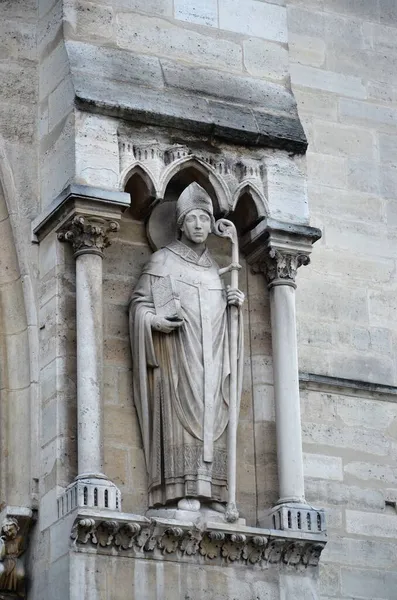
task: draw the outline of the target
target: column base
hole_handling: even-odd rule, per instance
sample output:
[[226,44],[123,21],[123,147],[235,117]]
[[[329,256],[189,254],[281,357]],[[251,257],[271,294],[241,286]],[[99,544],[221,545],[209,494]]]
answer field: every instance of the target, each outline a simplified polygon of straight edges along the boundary
[[79,507],[102,509],[106,509],[121,512],[121,493],[117,486],[113,483],[103,474],[83,474],[76,477],[76,479],[57,500],[58,508],[58,518],[61,518],[75,509]]
[[267,526],[272,529],[277,530],[311,533],[314,534],[326,534],[326,514],[324,509],[317,509],[303,502],[283,502],[278,504],[269,511],[267,519]]

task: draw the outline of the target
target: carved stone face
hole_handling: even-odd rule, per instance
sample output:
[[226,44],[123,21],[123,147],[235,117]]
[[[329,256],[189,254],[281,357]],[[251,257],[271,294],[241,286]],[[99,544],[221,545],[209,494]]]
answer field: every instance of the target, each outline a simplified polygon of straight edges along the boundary
[[211,218],[207,212],[201,209],[194,209],[187,213],[182,225],[181,230],[184,234],[191,242],[199,244],[203,243],[207,240],[208,236],[211,231]]
[[16,537],[17,533],[17,528],[15,524],[13,523],[5,523],[3,526],[2,530],[3,530],[5,536],[9,539],[13,539]]

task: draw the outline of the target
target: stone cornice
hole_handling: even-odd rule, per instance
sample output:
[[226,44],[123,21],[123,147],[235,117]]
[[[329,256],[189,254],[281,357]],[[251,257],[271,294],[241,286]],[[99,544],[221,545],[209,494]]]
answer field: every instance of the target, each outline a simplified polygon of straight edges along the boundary
[[[76,184],[70,184],[32,223],[32,242],[39,242],[52,231],[64,232],[70,229],[72,233],[67,241],[72,241],[72,236],[76,241],[77,231],[87,234],[90,227],[94,226],[94,219],[97,227],[102,226],[102,232],[97,232],[97,241],[101,247],[106,242],[101,242],[100,238],[107,235],[109,231],[118,229],[116,225],[109,225],[119,221],[123,212],[130,206],[130,195],[123,192],[118,192]],[[85,222],[79,221],[78,217],[83,217]],[[95,236],[95,230],[91,233]],[[77,220],[73,221],[77,216]]]
[[[71,40],[65,44],[70,64],[70,73],[75,93],[74,103],[81,111],[92,112],[148,125],[162,126],[218,139],[240,145],[267,146],[284,149],[290,152],[304,154],[307,148],[307,141],[298,113],[295,99],[289,87],[253,77],[229,73],[212,68],[184,64],[180,61],[145,55],[143,48],[138,51],[98,47]],[[221,77],[222,85],[218,85]]]
[[268,218],[259,223],[255,228],[246,234],[241,243],[241,248],[246,257],[248,262],[256,272],[263,272],[270,286],[285,284],[295,286],[295,277],[300,266],[309,264],[313,244],[322,237],[319,229],[303,225],[297,225],[281,222]]
[[154,519],[114,512],[103,512],[80,509],[73,526],[71,534],[72,544],[76,550],[115,555],[162,560],[166,559],[184,562],[204,562],[208,564],[225,564],[230,563],[250,566],[255,565],[280,564],[312,566],[317,566],[327,539],[325,533],[292,532],[258,528],[222,523],[204,523],[200,525],[172,520]]

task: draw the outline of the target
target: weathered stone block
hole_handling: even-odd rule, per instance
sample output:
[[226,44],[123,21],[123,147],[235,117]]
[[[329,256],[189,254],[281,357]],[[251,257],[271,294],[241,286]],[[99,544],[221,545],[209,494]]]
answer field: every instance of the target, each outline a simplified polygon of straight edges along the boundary
[[[336,187],[326,187],[318,184],[310,183],[308,192],[311,209],[315,203],[317,214],[328,217],[339,218],[343,215],[342,221],[347,218],[357,221],[379,222],[384,221],[384,201],[380,196],[363,192],[364,191],[343,190]],[[331,248],[324,248],[317,244],[316,251],[313,255],[313,261],[317,261],[321,254],[327,252],[329,258],[332,262],[332,252],[335,250]],[[350,264],[351,260],[355,266],[359,264],[359,257],[352,253],[348,253],[348,258],[345,262]],[[354,277],[358,276],[359,271],[356,267],[354,270]],[[375,269],[371,269],[373,276],[376,276]],[[339,264],[339,269],[343,270],[344,266]],[[383,274],[384,265],[381,263],[381,269]],[[367,257],[362,260],[369,261]],[[374,261],[374,266],[379,263]],[[360,275],[365,275],[364,270]],[[337,268],[337,264],[333,265]]]
[[280,44],[272,43],[261,40],[257,38],[249,38],[243,41],[243,60],[244,66],[248,73],[256,77],[267,78],[275,80],[284,80],[288,74],[288,52],[285,47]]
[[358,190],[365,193],[376,194],[380,194],[380,181],[379,183],[380,175],[379,164],[373,161],[349,158],[348,165],[348,187],[354,190]]
[[142,437],[133,403],[129,404],[125,403],[123,405],[111,406],[106,406],[105,411],[105,439],[111,441],[121,442],[131,447],[142,448]]
[[306,493],[307,500],[317,506],[321,503],[340,506],[350,508],[359,508],[377,510],[383,510],[384,506],[384,498],[381,491],[368,488],[363,488],[338,482],[315,479],[307,479],[305,483]]
[[97,3],[89,2],[82,0],[77,0],[73,5],[65,6],[65,13],[64,22],[65,31],[70,35],[80,37],[84,39],[92,39],[105,41],[113,38],[114,32],[114,17],[112,7],[104,6]]
[[174,17],[180,20],[201,25],[216,27],[218,26],[218,4],[217,0],[174,0]]
[[13,143],[18,143],[27,144],[31,144],[34,136],[35,120],[35,116],[33,106],[28,106],[14,102],[4,102],[0,100],[0,127],[3,138]]
[[304,453],[304,471],[305,477],[336,480],[341,482],[343,479],[343,470],[342,459],[339,457],[308,453]]
[[394,597],[397,584],[397,572],[391,572],[353,569],[341,568],[341,585],[344,596],[353,596],[372,600],[376,598],[380,600],[389,600]]
[[[4,4],[2,4],[2,19],[0,22],[0,55],[3,59],[8,58],[20,60],[20,68],[22,65],[22,60],[33,61],[37,58],[36,37],[34,24],[20,19],[16,20],[8,20],[4,14],[3,8]],[[25,88],[27,83],[25,79]],[[24,67],[29,65],[23,65]]]
[[379,11],[377,3],[372,0],[348,0],[348,3],[344,0],[323,0],[322,4],[325,11],[335,12],[341,14],[352,15],[362,19],[372,20],[377,21],[379,16]]
[[76,178],[81,184],[99,186],[105,189],[118,189],[120,176],[117,129],[117,122],[113,119],[78,112],[75,117],[76,121],[75,154],[76,158]]
[[364,121],[371,122],[383,125],[395,126],[397,115],[397,109],[388,106],[344,98],[341,98],[339,102],[339,108],[341,121],[350,122]]
[[[40,58],[43,59],[46,55],[50,54],[53,48],[56,44],[56,40],[62,38],[63,16],[63,0],[55,0],[54,2],[48,3],[47,10],[40,15],[37,32],[37,45]],[[39,2],[40,6],[39,11],[40,12],[45,10],[43,6],[44,2]]]
[[[117,33],[117,42],[119,46],[134,51],[172,58],[178,58],[196,64],[212,67],[218,66],[225,69],[241,71],[242,67],[242,51],[239,45],[227,39],[203,34],[197,31],[189,30],[168,21],[136,14],[120,13],[117,17],[116,29]],[[130,32],[134,31],[133,37]]]
[[185,89],[191,92],[198,92],[206,96],[213,96],[246,104],[254,104],[270,110],[288,111],[293,103],[291,93],[287,90],[283,86],[245,76],[244,77],[221,71],[188,67],[182,64],[161,59],[162,68],[166,84],[175,88]]
[[359,566],[374,569],[391,569],[395,566],[397,555],[397,548],[393,542],[387,542],[379,540],[364,540],[349,538],[350,537],[339,538],[333,537],[327,545],[323,557],[327,563],[340,563],[344,565]]
[[389,24],[397,24],[397,7],[394,0],[379,0],[379,13],[380,21]]
[[52,51],[48,56],[43,59],[39,67],[40,85],[40,99],[43,99],[48,96],[50,92],[54,90],[64,78],[68,75],[69,69],[68,58],[63,41],[61,41]]
[[360,156],[360,159],[364,159],[375,160],[375,137],[373,131],[368,129],[353,127],[347,127],[332,123],[315,121],[313,130],[314,136],[314,146],[315,150],[323,154],[330,154],[336,156]]
[[[337,117],[337,111],[338,101],[336,96],[332,94],[328,94],[317,91],[313,92],[299,88],[294,89],[294,93],[298,106],[299,114],[302,115],[324,119],[330,121],[336,121]],[[311,208],[315,209],[315,205]]]
[[319,38],[320,39],[324,37],[324,16],[323,12],[305,9],[307,7],[296,6],[293,4],[288,5],[288,27],[292,34],[307,37]]
[[291,64],[291,79],[293,84],[296,85],[310,88],[314,88],[332,93],[355,98],[366,98],[366,90],[360,78],[354,76],[341,74],[333,71],[317,69],[313,67],[296,64]]
[[69,75],[67,76],[48,97],[48,126],[50,132],[53,128],[73,110],[74,92],[73,84]]
[[42,175],[41,184],[41,197],[43,206],[50,203],[66,186],[74,176],[75,170],[74,135],[74,114],[70,114],[65,120],[61,122],[53,132],[44,138],[41,157],[41,171]]
[[286,9],[280,6],[255,0],[248,0],[243,4],[237,0],[228,0],[228,3],[220,3],[219,8],[219,24],[220,28],[244,34],[276,41],[281,42],[287,42],[287,30]]
[[307,282],[302,280],[300,283],[299,293],[297,296],[297,306],[305,313],[304,300],[305,295],[310,288],[314,297],[311,304],[311,315],[321,316],[326,319],[333,319],[343,321],[364,321],[368,318],[367,305],[367,296],[365,288],[357,288],[349,292],[349,299],[344,292],[343,286],[336,285],[326,281]]
[[104,78],[111,80],[128,82],[137,85],[143,85],[161,89],[164,87],[162,71],[159,60],[157,57],[134,54],[130,52],[116,48],[110,47],[100,47],[77,41],[67,41],[66,46],[72,70],[81,71],[88,77],[92,76]]
[[327,564],[323,562],[320,566],[319,571],[319,583],[318,590],[321,595],[326,594],[334,597],[338,593],[340,593],[340,568]]
[[351,479],[358,479],[364,481],[371,481],[375,484],[376,481],[378,485],[383,485],[396,486],[397,482],[397,474],[396,470],[393,466],[389,465],[359,462],[352,462],[345,465],[344,470],[345,473],[352,476]]
[[308,174],[312,182],[323,186],[327,186],[335,188],[345,188],[347,181],[347,162],[345,158],[307,152]]
[[387,456],[389,452],[390,442],[385,435],[373,430],[361,428],[361,430],[356,430],[355,428],[330,426],[313,423],[302,423],[302,435],[304,444],[316,444],[329,447],[351,449],[360,452],[382,456]]
[[369,315],[371,324],[385,327],[389,327],[394,318],[397,313],[397,306],[396,297],[394,292],[390,292],[378,290],[369,290],[368,298],[369,300]]
[[348,533],[368,537],[395,538],[395,526],[396,514],[384,514],[346,510],[346,529]]
[[315,67],[321,67],[324,65],[325,57],[325,43],[323,39],[313,37],[291,34],[289,41],[289,45],[291,60],[292,62]]

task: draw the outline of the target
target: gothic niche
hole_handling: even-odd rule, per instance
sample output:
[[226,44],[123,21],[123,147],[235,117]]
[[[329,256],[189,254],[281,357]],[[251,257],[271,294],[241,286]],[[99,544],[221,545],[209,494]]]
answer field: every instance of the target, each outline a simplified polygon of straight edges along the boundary
[[[131,347],[133,360],[133,394],[142,436],[148,479],[148,516],[160,516],[192,521],[203,519],[236,522],[239,518],[236,502],[236,457],[237,427],[242,383],[243,347],[243,293],[239,288],[239,261],[238,238],[259,222],[266,214],[263,196],[252,180],[259,172],[252,169],[245,172],[229,163],[212,165],[187,153],[164,152],[164,173],[159,168],[159,152],[153,153],[147,150],[134,152],[144,164],[135,165],[125,189],[131,193],[133,217],[145,220],[148,239],[154,252],[146,263],[134,287],[129,306]],[[220,243],[223,257],[228,254],[227,264],[217,264],[217,254]]]

